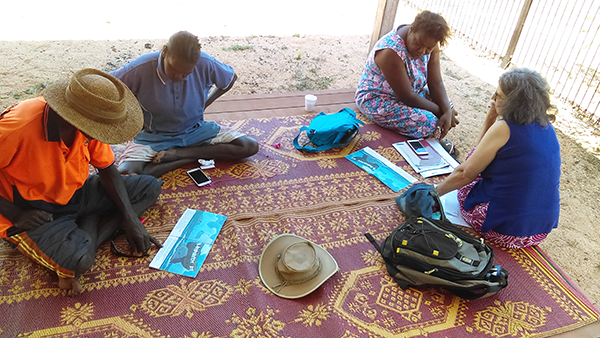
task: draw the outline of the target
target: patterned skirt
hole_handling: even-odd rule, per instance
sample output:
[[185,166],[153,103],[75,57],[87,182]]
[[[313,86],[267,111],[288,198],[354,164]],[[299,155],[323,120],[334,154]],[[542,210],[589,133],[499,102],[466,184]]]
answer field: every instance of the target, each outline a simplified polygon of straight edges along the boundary
[[479,233],[484,239],[502,247],[511,248],[522,248],[530,246],[538,245],[547,237],[547,233],[530,236],[513,236],[501,234],[491,230],[486,233],[481,233],[482,225],[486,218],[489,202],[478,204],[471,209],[467,210],[464,209],[464,203],[467,196],[473,187],[481,178],[480,176],[472,182],[458,189],[458,200],[462,217],[463,217],[468,224]]

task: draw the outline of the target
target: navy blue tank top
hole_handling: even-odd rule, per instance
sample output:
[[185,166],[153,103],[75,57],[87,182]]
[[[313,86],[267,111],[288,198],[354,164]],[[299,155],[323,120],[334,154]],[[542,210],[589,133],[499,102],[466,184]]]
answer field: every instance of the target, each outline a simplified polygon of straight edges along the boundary
[[559,145],[554,128],[550,125],[543,127],[536,123],[532,123],[524,126],[508,123],[510,130],[510,137],[506,144],[500,148],[495,158],[481,174],[482,180],[476,183],[466,198],[464,205],[465,210],[469,210],[477,204],[490,202],[485,220],[482,226],[482,232],[486,233],[491,230],[504,235],[517,236],[532,236],[537,234],[548,233],[558,225],[560,206],[559,187],[561,158]]

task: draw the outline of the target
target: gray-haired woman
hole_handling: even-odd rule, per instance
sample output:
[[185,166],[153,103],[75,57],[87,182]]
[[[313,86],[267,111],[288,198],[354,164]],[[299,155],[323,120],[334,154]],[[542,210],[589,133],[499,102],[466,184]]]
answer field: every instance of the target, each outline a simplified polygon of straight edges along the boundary
[[492,98],[491,107],[486,117],[478,143],[467,159],[436,188],[440,196],[459,187],[458,196],[461,212],[466,221],[485,238],[501,246],[512,248],[520,248],[538,244],[544,240],[549,232],[558,225],[559,211],[560,148],[554,129],[550,124],[555,117],[548,113],[556,108],[550,103],[548,84],[540,74],[532,70],[523,68],[513,70],[503,74],[499,80],[499,85]]

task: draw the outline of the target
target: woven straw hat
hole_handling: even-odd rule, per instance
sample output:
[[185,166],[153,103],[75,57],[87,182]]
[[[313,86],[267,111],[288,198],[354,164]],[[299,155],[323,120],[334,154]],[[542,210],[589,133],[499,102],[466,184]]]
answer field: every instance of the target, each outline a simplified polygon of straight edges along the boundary
[[49,85],[43,92],[43,96],[52,109],[65,120],[85,134],[103,143],[114,144],[122,143],[129,140],[143,128],[143,114],[137,100],[129,88],[122,82],[113,76],[98,70],[88,68],[76,72],[70,80],[57,81]]
[[292,299],[303,297],[309,294],[315,290],[334,274],[338,271],[338,266],[334,258],[322,247],[301,237],[291,234],[282,234],[277,237],[267,244],[263,250],[259,263],[259,275],[264,285],[277,296]]

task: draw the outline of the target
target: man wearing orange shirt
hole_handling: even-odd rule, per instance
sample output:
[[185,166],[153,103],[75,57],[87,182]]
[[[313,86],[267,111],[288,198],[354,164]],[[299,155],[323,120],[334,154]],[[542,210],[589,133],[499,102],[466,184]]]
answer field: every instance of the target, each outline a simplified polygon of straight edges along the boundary
[[[117,144],[129,140],[140,131],[143,125],[143,116],[139,104],[129,89],[119,80],[103,72],[92,69],[84,69],[75,73],[69,81],[57,81],[48,86],[41,97],[21,102],[5,110],[0,116],[0,217],[0,237],[7,240],[25,255],[57,273],[60,287],[72,296],[83,290],[77,278],[92,266],[98,246],[119,230],[124,229],[133,254],[145,254],[152,244],[161,246],[147,231],[139,219],[140,215],[155,202],[161,190],[162,181],[147,175],[121,176],[114,165],[114,154],[108,144]],[[89,175],[89,164],[98,169],[98,175]]]

